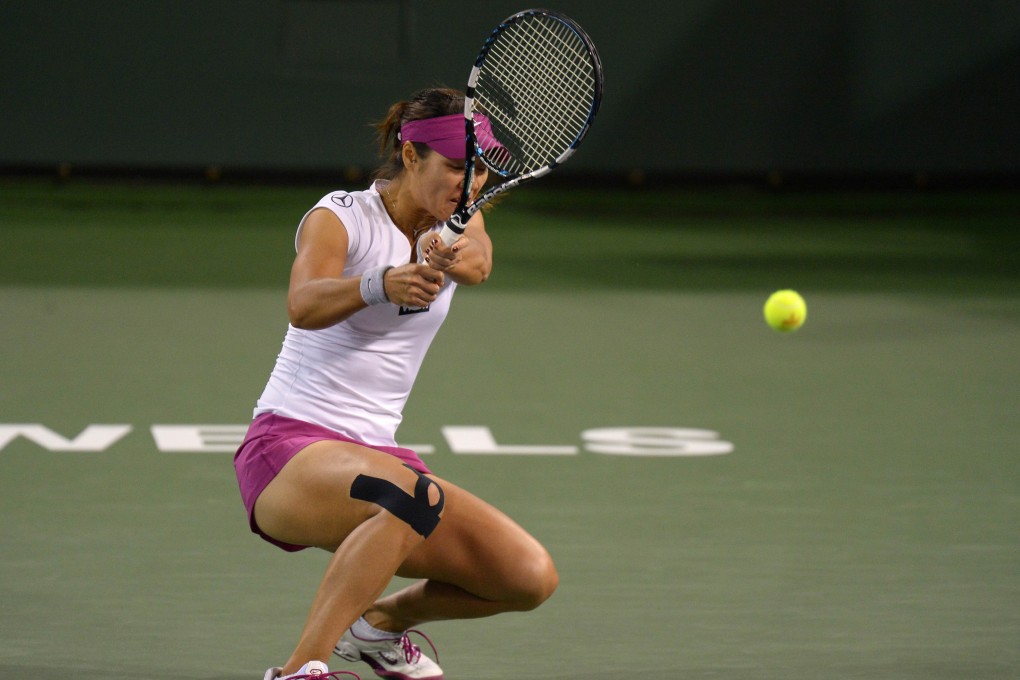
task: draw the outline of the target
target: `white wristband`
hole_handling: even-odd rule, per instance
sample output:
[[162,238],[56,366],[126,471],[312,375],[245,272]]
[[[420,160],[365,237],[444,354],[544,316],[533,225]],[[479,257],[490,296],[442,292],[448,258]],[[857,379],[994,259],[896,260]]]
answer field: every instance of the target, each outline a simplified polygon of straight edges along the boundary
[[393,267],[389,266],[380,266],[363,273],[360,282],[360,292],[365,302],[370,306],[389,302],[384,286],[384,277],[386,272]]

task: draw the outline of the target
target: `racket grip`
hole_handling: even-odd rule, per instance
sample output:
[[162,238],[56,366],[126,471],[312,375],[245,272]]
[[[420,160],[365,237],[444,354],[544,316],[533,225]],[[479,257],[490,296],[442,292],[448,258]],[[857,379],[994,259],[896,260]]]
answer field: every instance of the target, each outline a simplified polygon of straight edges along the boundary
[[460,237],[463,233],[464,229],[463,223],[459,215],[454,214],[444,225],[440,233],[440,237],[444,244],[448,247],[452,246]]

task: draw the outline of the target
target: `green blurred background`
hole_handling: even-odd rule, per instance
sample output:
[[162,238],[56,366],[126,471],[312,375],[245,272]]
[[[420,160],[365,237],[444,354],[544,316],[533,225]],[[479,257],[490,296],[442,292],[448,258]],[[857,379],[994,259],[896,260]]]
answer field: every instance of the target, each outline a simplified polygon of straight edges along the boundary
[[[827,177],[882,178],[921,184],[978,177],[986,180],[1020,174],[1020,82],[1020,0],[943,0],[922,5],[901,0],[845,0],[821,3],[808,0],[635,0],[626,4],[595,0],[562,0],[553,7],[576,19],[594,38],[605,66],[605,99],[595,130],[562,173],[606,176],[610,179],[733,177],[789,182]],[[280,175],[357,176],[376,164],[369,123],[380,118],[392,102],[428,85],[463,86],[482,40],[499,20],[527,6],[505,0],[236,0],[39,0],[0,5],[0,121],[0,167],[19,169],[156,169],[184,174],[204,171],[226,178],[269,173]]]
[[[557,7],[581,20],[600,46],[607,69],[607,101],[582,152],[555,176],[508,196],[488,217],[497,263],[489,283],[458,292],[451,315],[426,361],[398,437],[424,451],[431,468],[505,509],[548,546],[562,573],[558,594],[536,612],[428,626],[448,678],[697,678],[815,680],[822,678],[998,679],[1020,677],[1020,434],[1020,276],[1017,113],[1018,2],[838,3],[632,2],[624,18],[613,3],[569,2]],[[489,25],[521,6],[446,1],[47,2],[0,7],[0,336],[0,677],[233,680],[258,677],[289,654],[328,556],[322,553],[284,554],[248,533],[227,453],[185,453],[160,446],[153,431],[168,425],[227,426],[224,449],[251,415],[286,328],[285,295],[296,221],[326,191],[363,186],[373,155],[367,125],[391,101],[426,83],[457,84]],[[638,456],[598,452],[598,428],[710,431],[732,451],[703,457],[661,441]],[[809,322],[792,336],[772,332],[760,317],[768,293],[790,286],[808,298]],[[501,446],[570,447],[570,456],[455,452],[442,427],[486,427]],[[123,427],[105,445],[88,446],[99,425]],[[446,42],[455,24],[479,35],[463,44]]]

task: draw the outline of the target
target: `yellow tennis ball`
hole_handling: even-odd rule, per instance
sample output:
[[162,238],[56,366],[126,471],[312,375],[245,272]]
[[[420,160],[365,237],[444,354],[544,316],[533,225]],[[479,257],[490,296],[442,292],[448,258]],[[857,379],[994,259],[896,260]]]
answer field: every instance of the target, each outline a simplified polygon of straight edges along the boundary
[[766,322],[774,329],[781,332],[793,332],[802,326],[806,319],[807,309],[805,301],[795,290],[786,289],[774,292],[765,303],[763,311]]

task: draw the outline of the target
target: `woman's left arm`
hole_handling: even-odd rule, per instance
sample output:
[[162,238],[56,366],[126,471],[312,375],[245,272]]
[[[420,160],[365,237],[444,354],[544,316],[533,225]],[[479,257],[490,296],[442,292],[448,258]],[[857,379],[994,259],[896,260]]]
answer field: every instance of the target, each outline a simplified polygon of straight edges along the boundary
[[479,211],[469,221],[462,236],[449,249],[444,245],[437,232],[431,232],[423,236],[422,251],[426,262],[435,269],[445,272],[452,280],[462,285],[477,285],[488,279],[492,268],[492,242],[485,229],[483,214]]

